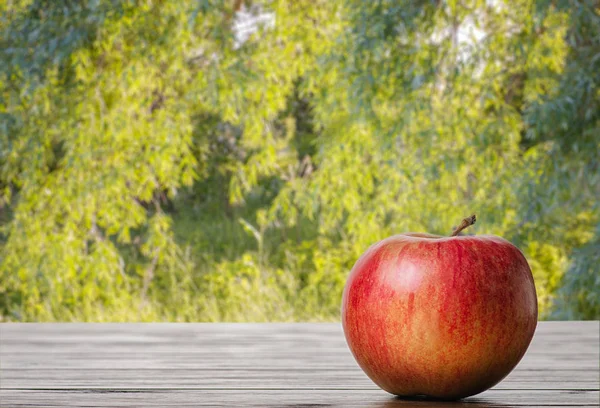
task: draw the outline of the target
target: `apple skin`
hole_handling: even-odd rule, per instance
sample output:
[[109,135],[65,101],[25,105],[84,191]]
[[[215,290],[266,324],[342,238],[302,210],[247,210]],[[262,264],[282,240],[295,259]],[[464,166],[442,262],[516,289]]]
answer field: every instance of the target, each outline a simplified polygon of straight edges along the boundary
[[349,348],[362,369],[383,390],[399,396],[422,396],[450,400],[458,399],[477,394],[495,385],[511,372],[524,355],[532,339],[537,323],[537,298],[532,273],[525,258],[518,248],[502,238],[490,235],[445,237],[427,234],[408,233],[390,237],[370,247],[354,265],[344,289],[342,303],[342,324]]

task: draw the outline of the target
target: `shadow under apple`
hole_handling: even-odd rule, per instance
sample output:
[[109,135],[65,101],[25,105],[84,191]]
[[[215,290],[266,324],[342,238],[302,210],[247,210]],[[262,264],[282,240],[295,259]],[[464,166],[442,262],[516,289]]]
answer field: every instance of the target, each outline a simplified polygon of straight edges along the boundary
[[406,408],[411,407],[444,407],[448,408],[453,407],[467,407],[471,408],[498,407],[504,407],[509,405],[499,403],[496,401],[490,401],[483,398],[472,397],[459,400],[442,400],[424,396],[405,397],[392,396],[388,400],[372,405],[373,408],[387,408],[402,407]]

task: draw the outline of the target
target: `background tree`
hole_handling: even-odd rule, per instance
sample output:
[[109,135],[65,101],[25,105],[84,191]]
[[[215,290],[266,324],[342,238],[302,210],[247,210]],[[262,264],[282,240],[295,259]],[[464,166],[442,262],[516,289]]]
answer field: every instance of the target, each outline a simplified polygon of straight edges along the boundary
[[337,320],[342,289],[353,262],[372,242],[409,229],[446,235],[466,213],[478,213],[477,233],[501,234],[522,248],[534,271],[542,317],[598,318],[600,198],[600,10],[595,2],[378,1],[374,2],[278,1],[30,1],[0,3],[0,93],[0,318],[7,320],[204,320]]

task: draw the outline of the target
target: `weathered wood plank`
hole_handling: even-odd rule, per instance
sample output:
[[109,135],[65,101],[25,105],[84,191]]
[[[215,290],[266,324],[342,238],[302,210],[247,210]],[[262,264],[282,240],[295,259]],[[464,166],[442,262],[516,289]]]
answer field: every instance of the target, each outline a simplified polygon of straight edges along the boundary
[[[242,360],[237,356],[218,353],[194,353],[183,351],[171,353],[134,352],[130,355],[125,352],[120,354],[108,353],[104,354],[92,353],[71,353],[46,355],[42,353],[35,355],[0,355],[2,369],[24,368],[43,369],[78,368],[84,366],[90,368],[99,368],[172,369],[180,368],[197,369],[228,369],[261,367],[267,369],[279,369],[289,367],[317,369],[352,369],[357,367],[353,361],[340,355],[316,352],[313,356],[302,353],[292,356],[279,353],[265,354],[255,354]],[[580,356],[572,356],[568,354],[544,356],[537,357],[530,355],[524,358],[518,367],[529,370],[542,370],[546,369],[565,370],[572,369],[594,371],[597,366],[597,354],[591,354]]]
[[[190,325],[143,324],[123,325],[24,325],[19,324],[2,327],[0,338],[0,360],[3,368],[132,368],[143,369],[182,368],[205,369],[228,368],[276,368],[294,367],[350,369],[357,367],[346,345],[340,326],[335,324],[249,325],[242,324]],[[569,322],[569,328],[562,328],[559,322],[544,322],[540,324],[530,348],[519,367],[523,369],[563,369],[598,370],[599,322]]]
[[[37,391],[33,390],[8,390],[0,389],[0,396],[3,407],[78,407],[82,406],[89,407],[173,407],[196,406],[225,407],[363,407],[391,408],[396,407],[448,407],[447,403],[441,402],[400,400],[380,390],[341,391],[337,390],[231,390],[227,389],[215,390],[165,390],[154,391],[133,389],[116,391],[94,389],[80,390]],[[473,408],[486,407],[549,406],[598,406],[598,391],[539,391],[517,392],[490,390],[478,396],[469,398],[452,406],[463,406]]]
[[[202,370],[184,369],[180,370],[156,369],[136,370],[123,369],[117,370],[110,369],[92,370],[74,369],[62,370],[44,369],[40,370],[30,369],[21,370],[9,369],[0,371],[0,383],[2,388],[23,389],[70,389],[93,388],[122,389],[142,388],[146,389],[193,388],[245,388],[300,389],[309,388],[351,390],[372,390],[377,388],[360,369],[344,370],[315,370],[307,369],[301,370],[292,367],[281,370],[239,369],[227,370]],[[597,390],[599,378],[598,372],[584,371],[528,371],[518,369],[494,388],[510,390]]]

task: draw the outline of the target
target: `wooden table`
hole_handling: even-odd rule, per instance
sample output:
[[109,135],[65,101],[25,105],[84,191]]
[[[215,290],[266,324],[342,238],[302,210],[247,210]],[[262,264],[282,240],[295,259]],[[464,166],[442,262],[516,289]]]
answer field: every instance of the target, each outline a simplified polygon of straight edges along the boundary
[[[186,406],[267,407],[381,407],[440,406],[448,403],[398,399],[377,388],[359,369],[348,350],[339,324],[1,324],[0,329],[0,407],[75,407]],[[492,389],[456,404],[472,407],[509,406],[599,406],[599,321],[586,322],[541,322],[527,355],[509,377]]]

